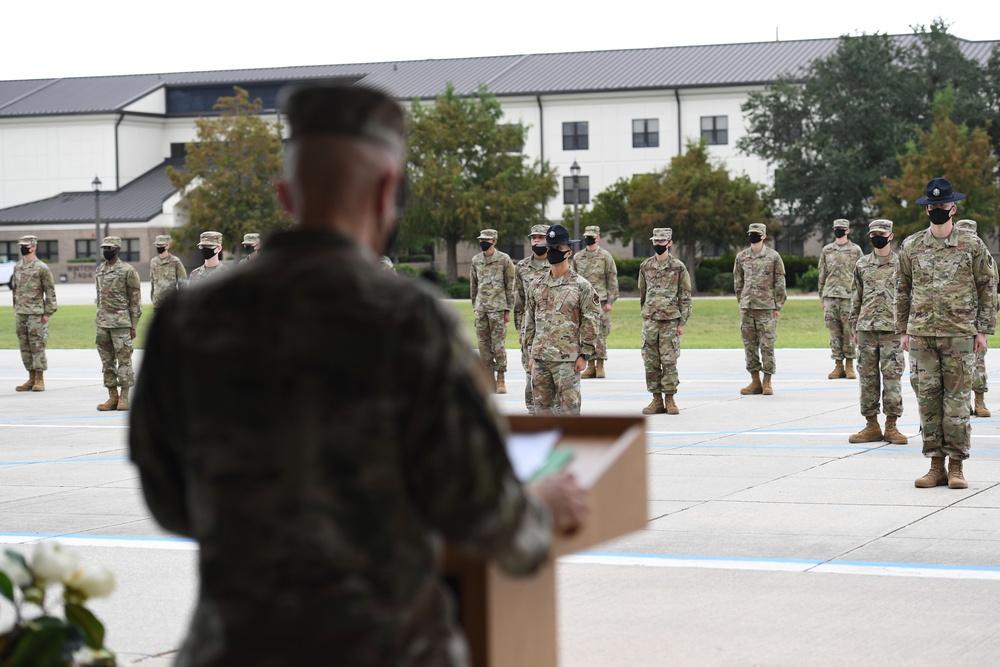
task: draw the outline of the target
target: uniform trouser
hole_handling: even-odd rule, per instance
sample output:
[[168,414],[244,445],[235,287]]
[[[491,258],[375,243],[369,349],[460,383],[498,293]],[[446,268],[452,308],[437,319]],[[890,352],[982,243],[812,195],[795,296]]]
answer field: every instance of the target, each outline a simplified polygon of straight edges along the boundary
[[984,393],[988,391],[987,375],[985,365],[985,358],[987,350],[984,349],[976,353],[976,359],[972,389],[975,392]]
[[853,340],[854,332],[849,321],[852,307],[852,299],[824,297],[822,301],[824,313],[824,321],[830,333],[831,358],[835,360],[855,359],[855,352]]
[[535,359],[531,376],[532,396],[535,414],[579,415],[581,406],[580,381],[580,373],[575,370],[575,361],[548,361]]
[[644,364],[647,389],[650,393],[672,395],[676,393],[679,382],[677,370],[677,363],[680,352],[680,338],[677,332],[680,319],[662,320],[653,320],[643,318],[641,354]]
[[525,374],[526,379],[525,388],[525,404],[529,414],[535,414],[532,390],[532,381],[530,369],[529,350],[522,346],[521,353],[521,361]]
[[776,370],[774,350],[777,334],[777,322],[773,310],[743,309],[741,313],[741,332],[745,350],[746,368],[751,373],[763,370],[765,374],[774,375]]
[[605,310],[604,307],[608,301],[601,301],[601,316],[600,325],[596,341],[594,359],[607,360],[607,341],[610,331],[610,325],[611,313]]
[[905,363],[905,354],[902,349],[901,336],[892,331],[857,331],[858,343],[857,350],[861,414],[867,418],[879,414],[879,395],[881,387],[882,409],[885,415],[897,417],[902,416],[901,378]]
[[23,364],[27,371],[47,371],[47,359],[45,349],[48,336],[48,323],[42,323],[42,315],[35,315],[15,314],[15,327]]
[[111,329],[97,328],[96,345],[102,364],[104,387],[129,387],[133,385],[133,368],[132,364],[133,344],[129,328],[115,328]]
[[910,380],[919,406],[923,443],[924,457],[950,457],[959,460],[969,458],[971,429],[969,400],[975,363],[974,338],[970,336],[960,337],[938,337],[910,336]]
[[507,372],[507,361],[505,345],[507,326],[504,320],[505,311],[495,311],[493,312],[475,312],[475,325],[480,356],[484,365],[489,372]]

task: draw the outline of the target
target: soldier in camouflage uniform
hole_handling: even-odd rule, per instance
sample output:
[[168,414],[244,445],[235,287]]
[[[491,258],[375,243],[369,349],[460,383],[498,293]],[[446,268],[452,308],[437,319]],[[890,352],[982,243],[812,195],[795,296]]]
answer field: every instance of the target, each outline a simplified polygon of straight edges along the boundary
[[679,383],[676,364],[679,358],[681,339],[684,327],[691,314],[691,286],[689,273],[683,263],[669,254],[669,248],[672,244],[672,228],[655,228],[651,239],[656,254],[641,263],[638,282],[642,311],[643,325],[641,353],[644,363],[647,388],[653,396],[651,403],[642,410],[642,414],[680,414],[674,398]]
[[499,394],[506,394],[505,377],[507,362],[505,343],[507,328],[514,302],[515,267],[509,255],[496,249],[498,235],[496,230],[484,229],[478,237],[482,251],[473,257],[470,272],[470,293],[475,315],[475,325],[481,359],[491,378],[491,384]]
[[[972,384],[972,389],[975,396],[975,404],[970,413],[978,417],[991,417],[991,412],[985,405],[985,394],[988,390],[988,380],[985,365],[986,348],[976,352],[976,363],[974,376]],[[977,234],[977,221],[969,219],[956,221],[955,226],[960,232],[966,233]],[[994,262],[995,278],[1000,282],[1000,276],[997,272],[997,267]]]
[[133,353],[133,342],[142,312],[139,275],[135,269],[118,258],[121,245],[121,237],[105,237],[100,245],[106,261],[97,268],[95,279],[97,295],[96,330],[96,346],[101,359],[104,384],[109,393],[109,400],[97,406],[98,411],[120,410],[126,412],[129,408],[129,389],[134,383],[132,359]]
[[533,401],[536,414],[579,415],[581,402],[580,389],[580,373],[586,368],[587,362],[594,353],[600,324],[600,303],[592,285],[570,268],[568,260],[572,254],[572,241],[566,228],[558,224],[550,227],[546,234],[547,260],[552,268],[537,280],[527,295],[523,335],[524,343],[529,349]]
[[260,241],[260,235],[257,233],[248,233],[244,235],[242,244],[244,252],[246,256],[240,260],[239,264],[244,264],[256,260],[259,256],[259,251],[261,246]]
[[829,379],[855,379],[854,362],[855,355],[853,331],[850,324],[850,318],[854,289],[854,268],[863,255],[863,250],[849,239],[849,220],[839,219],[833,222],[835,241],[825,246],[822,250],[818,266],[819,272],[819,293],[822,302],[825,322],[830,334],[831,356],[835,362],[835,368],[828,375]]
[[[779,253],[763,245],[767,235],[765,224],[754,223],[749,226],[748,237],[752,245],[738,254],[734,263],[734,286],[741,313],[741,332],[745,351],[746,367],[752,378],[751,383],[739,391],[743,395],[763,394],[770,396],[773,392],[771,380],[776,368],[774,352],[780,311],[787,297],[784,265]],[[762,369],[764,374],[762,382],[760,375]]]
[[58,310],[52,273],[46,264],[36,257],[37,237],[27,234],[18,240],[22,258],[14,267],[11,284],[15,319],[15,329],[23,363],[30,376],[26,382],[15,387],[16,391],[23,392],[27,391],[40,392],[45,391],[44,372],[48,370],[45,348],[48,336],[48,320]]
[[[997,306],[994,261],[984,243],[976,236],[954,230],[952,219],[964,194],[955,192],[945,178],[934,178],[927,185],[926,196],[917,200],[917,205],[926,205],[931,227],[907,238],[900,253],[897,277],[896,333],[902,334],[902,348],[910,352],[910,378],[920,411],[924,456],[931,459],[930,472],[914,481],[919,489],[946,484],[955,490],[967,488],[962,462],[969,457],[970,441],[969,402],[976,352],[987,348],[987,335],[994,332]],[[949,458],[948,471],[944,468],[945,457]]]
[[[273,236],[263,257],[225,279],[182,291],[167,301],[151,325],[131,416],[130,447],[152,515],[168,530],[197,539],[200,576],[199,600],[176,665],[312,665],[468,667],[469,659],[450,594],[439,573],[443,540],[494,562],[510,573],[529,573],[545,563],[553,526],[561,532],[578,526],[587,508],[579,488],[565,476],[542,480],[527,493],[515,477],[505,449],[504,422],[492,406],[482,369],[454,314],[425,281],[401,281],[377,266],[394,226],[392,194],[402,175],[404,113],[390,97],[359,87],[315,86],[293,92],[284,109],[291,127],[288,179],[279,183],[279,195],[297,222],[293,230]],[[257,294],[268,308],[246,308],[247,294]]]
[[537,279],[549,270],[549,265],[546,259],[547,248],[545,244],[548,225],[532,225],[528,239],[532,248],[532,255],[522,259],[515,265],[514,323],[519,335],[519,341],[521,348],[521,360],[526,379],[525,388],[525,404],[529,414],[534,414],[534,407],[532,396],[529,350],[524,344],[523,332],[524,312],[528,293]]
[[607,339],[610,332],[611,312],[618,295],[617,267],[613,257],[608,251],[600,247],[600,228],[596,226],[587,226],[583,235],[585,249],[572,257],[573,269],[592,284],[601,302],[601,324],[594,359],[589,360],[587,369],[582,373],[581,378],[605,378],[605,362],[607,358]]
[[182,287],[186,283],[187,272],[180,259],[173,255],[169,251],[171,240],[170,235],[157,235],[154,243],[158,256],[151,259],[150,264],[151,298],[154,310],[160,306],[170,294]]
[[220,260],[219,254],[221,253],[223,237],[221,233],[212,231],[206,231],[201,234],[198,247],[205,261],[203,265],[196,268],[190,274],[188,282],[193,284],[211,277],[223,275],[228,269]]
[[[854,331],[858,357],[861,414],[866,418],[866,427],[848,438],[851,443],[877,442],[883,440],[892,444],[907,444],[908,438],[898,431],[896,421],[902,414],[901,378],[905,364],[905,355],[902,348],[901,337],[895,330],[895,292],[898,256],[892,252],[889,242],[893,239],[892,220],[878,219],[869,223],[869,233],[874,252],[856,262],[853,279],[855,287],[850,315],[850,327]],[[882,392],[882,408],[887,418],[884,435],[878,422],[880,384]]]

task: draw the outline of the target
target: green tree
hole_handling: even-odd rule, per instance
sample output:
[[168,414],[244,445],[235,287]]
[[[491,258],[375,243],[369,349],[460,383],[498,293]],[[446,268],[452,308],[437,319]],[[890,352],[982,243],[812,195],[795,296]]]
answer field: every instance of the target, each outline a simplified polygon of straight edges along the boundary
[[[628,204],[630,194],[636,186],[638,179],[647,178],[649,174],[641,174],[628,178],[620,178],[605,190],[592,197],[592,207],[588,210],[585,206],[581,211],[581,228],[590,225],[595,225],[601,228],[602,235],[611,240],[620,240],[626,243],[630,242],[633,237],[630,213]],[[572,221],[572,209],[569,208],[569,220]]]
[[447,250],[446,276],[452,281],[457,278],[457,246],[460,241],[474,241],[482,228],[497,228],[501,239],[522,238],[528,225],[535,221],[544,221],[544,203],[558,192],[556,174],[547,162],[530,164],[523,152],[527,128],[519,123],[504,123],[502,109],[497,99],[482,85],[470,98],[461,98],[450,83],[432,105],[425,106],[418,100],[413,100],[408,141],[407,168],[410,185],[410,199],[402,221],[402,232],[408,240],[432,238],[443,240]]
[[183,169],[168,168],[167,173],[172,184],[181,190],[183,197],[179,205],[187,215],[187,223],[177,231],[181,245],[189,247],[196,243],[201,232],[207,230],[220,231],[229,250],[239,249],[244,233],[257,232],[264,235],[288,226],[290,221],[282,209],[275,194],[275,184],[283,170],[283,145],[280,125],[261,119],[262,104],[260,99],[250,100],[246,90],[234,86],[234,97],[220,97],[213,108],[221,113],[216,117],[200,117],[195,122],[197,133],[195,141],[187,144]]

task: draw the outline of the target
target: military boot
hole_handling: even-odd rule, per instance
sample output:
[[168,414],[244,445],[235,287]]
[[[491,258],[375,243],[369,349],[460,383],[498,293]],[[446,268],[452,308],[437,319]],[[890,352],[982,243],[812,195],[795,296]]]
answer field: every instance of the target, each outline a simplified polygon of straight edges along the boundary
[[896,425],[897,417],[895,416],[887,416],[884,437],[884,441],[885,441],[891,444],[902,445],[908,444],[908,438],[898,430]]
[[652,400],[649,405],[642,409],[642,414],[646,415],[661,414],[666,413],[666,410],[661,393],[654,393]]
[[880,441],[884,438],[876,416],[872,415],[866,417],[867,422],[865,428],[855,434],[849,436],[849,443],[863,443]]
[[506,394],[507,392],[505,382],[504,371],[498,371],[496,377],[496,394]]
[[667,394],[669,395],[665,395],[665,401],[664,403],[666,414],[671,415],[675,415],[679,414],[679,409],[674,400],[674,395]]
[[[944,457],[932,457],[930,470],[922,477],[915,480],[915,487],[920,488],[932,488],[936,486],[941,486],[949,483],[949,476],[945,469],[944,464],[945,460]],[[962,469],[959,466],[959,474]]]
[[841,360],[835,360],[835,367],[828,375],[828,379],[842,379],[846,377],[846,374],[843,361]]
[[950,489],[968,489],[968,484],[964,477],[963,470],[963,461],[949,458],[947,478],[947,484]]
[[846,379],[856,379],[857,377],[854,366],[854,360],[849,358],[845,360],[845,375]]
[[759,372],[755,371],[750,373],[752,380],[750,384],[740,390],[740,395],[754,395],[763,393],[763,389],[760,378]]
[[97,411],[112,411],[117,409],[119,400],[118,387],[108,387],[109,397],[107,401],[97,406]]
[[773,390],[771,382],[772,375],[765,372],[763,376],[762,387],[762,395],[773,395]]
[[601,379],[606,377],[604,365],[605,361],[604,359],[597,359],[596,362],[596,378]]
[[583,379],[590,379],[596,377],[596,365],[595,360],[588,360],[587,364],[587,368],[582,372],[581,377]]
[[984,397],[985,399],[984,392],[975,392],[975,398],[974,415],[977,417],[990,417],[992,412],[985,406]]
[[36,371],[30,369],[28,380],[24,383],[15,387],[15,390],[19,392],[27,391],[31,391],[34,385],[36,375]]
[[117,411],[128,411],[130,406],[129,405],[129,387],[125,386],[120,388],[120,394],[117,406]]
[[35,371],[35,380],[33,385],[30,391],[36,392],[40,392],[45,391],[45,387],[43,375],[43,371]]

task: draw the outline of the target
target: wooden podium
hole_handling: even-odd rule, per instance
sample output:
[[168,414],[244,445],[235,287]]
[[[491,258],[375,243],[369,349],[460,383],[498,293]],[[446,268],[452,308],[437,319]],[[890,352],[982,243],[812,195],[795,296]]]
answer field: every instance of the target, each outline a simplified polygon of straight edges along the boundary
[[575,455],[568,469],[575,474],[578,483],[589,491],[590,517],[582,530],[569,538],[555,537],[548,563],[532,577],[512,577],[502,573],[496,566],[451,549],[446,550],[444,573],[456,588],[460,620],[470,646],[473,667],[554,667],[557,663],[557,625],[554,559],[645,527],[647,520],[646,440],[644,419],[625,417],[543,417],[515,416],[510,418],[510,431],[517,433],[559,429],[563,434],[555,448],[571,448]]

